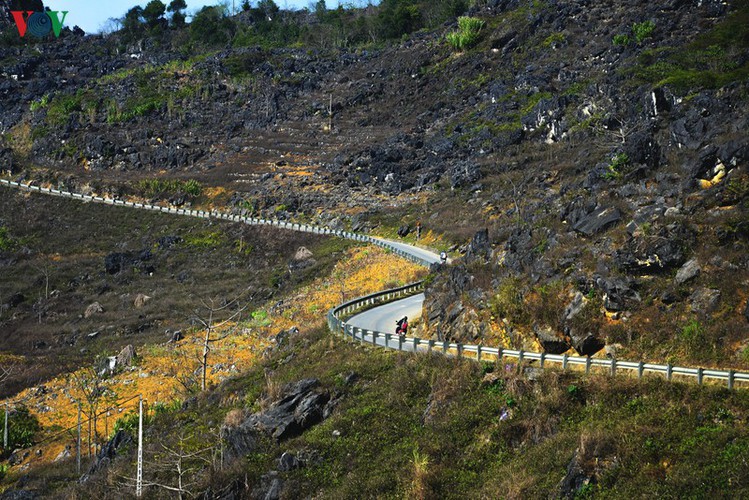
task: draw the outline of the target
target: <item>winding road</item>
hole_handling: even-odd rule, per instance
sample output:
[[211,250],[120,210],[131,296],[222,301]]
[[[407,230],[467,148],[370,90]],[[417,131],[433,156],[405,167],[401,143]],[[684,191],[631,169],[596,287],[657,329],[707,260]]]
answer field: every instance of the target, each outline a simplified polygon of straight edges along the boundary
[[[421,339],[394,335],[395,321],[405,315],[412,317],[420,316],[424,300],[423,283],[419,282],[396,289],[384,291],[362,297],[333,308],[327,315],[329,327],[335,333],[359,342],[395,349],[417,352],[439,352],[453,356],[469,356],[475,360],[513,358],[520,363],[524,361],[537,362],[541,369],[548,363],[558,363],[565,370],[572,366],[585,369],[586,374],[593,367],[606,369],[613,375],[619,370],[634,371],[640,379],[647,372],[661,374],[669,381],[675,376],[696,380],[701,386],[706,378],[726,382],[729,389],[735,388],[735,382],[749,383],[749,373],[729,369],[725,370],[697,367],[687,367],[621,360],[613,358],[598,358],[551,354],[508,349]],[[269,225],[291,230],[335,236],[380,246],[421,265],[428,266],[439,261],[439,256],[427,250],[410,245],[371,236],[323,227],[275,220],[267,220],[219,212],[182,209],[104,198],[26,184],[0,178],[0,185],[27,191],[90,202],[210,219],[217,219],[254,225]],[[340,318],[350,314],[355,314],[345,321]],[[370,306],[369,310],[359,313],[358,310]]]

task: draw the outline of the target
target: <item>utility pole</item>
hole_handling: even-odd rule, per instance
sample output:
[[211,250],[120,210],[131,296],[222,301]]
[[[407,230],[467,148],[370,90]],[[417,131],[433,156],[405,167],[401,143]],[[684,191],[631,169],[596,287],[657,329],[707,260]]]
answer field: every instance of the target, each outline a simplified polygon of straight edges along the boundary
[[77,472],[80,476],[81,470],[81,404],[82,403],[78,402],[78,406],[77,429]]
[[9,411],[9,406],[6,401],[5,408],[4,430],[3,437],[3,448],[6,452],[8,448],[9,433],[8,435]]
[[332,108],[332,93],[330,94],[329,107],[329,125],[328,129],[329,133],[332,133],[332,119],[333,115]]
[[142,456],[143,452],[143,400],[142,395],[139,398],[139,418],[138,441],[137,473],[136,486],[136,496],[140,498],[142,495],[142,478],[143,460]]

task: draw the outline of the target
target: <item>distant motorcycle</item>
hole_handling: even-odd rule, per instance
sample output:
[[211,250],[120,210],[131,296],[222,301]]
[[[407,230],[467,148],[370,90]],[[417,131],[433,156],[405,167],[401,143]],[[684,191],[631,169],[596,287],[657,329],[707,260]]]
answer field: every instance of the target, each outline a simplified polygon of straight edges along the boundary
[[396,332],[394,332],[398,335],[406,335],[408,330],[408,324],[407,317],[405,317],[395,322],[397,326],[396,328]]

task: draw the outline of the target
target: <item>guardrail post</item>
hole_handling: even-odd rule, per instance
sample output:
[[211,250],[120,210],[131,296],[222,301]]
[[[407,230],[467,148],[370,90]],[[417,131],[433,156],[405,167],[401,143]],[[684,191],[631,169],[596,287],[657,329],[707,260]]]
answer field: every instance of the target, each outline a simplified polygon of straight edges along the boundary
[[463,355],[463,345],[459,343],[457,343],[457,354],[458,358],[461,358]]
[[640,361],[638,364],[638,379],[640,379],[640,381],[643,377],[644,371],[644,362]]
[[428,342],[428,354],[431,354],[434,345],[434,341],[433,339],[429,339]]
[[447,354],[447,353],[449,349],[449,342],[447,341],[443,341],[443,354]]
[[591,358],[588,354],[586,357],[586,370],[585,368],[586,375],[589,374],[590,374],[591,364]]
[[704,368],[698,368],[697,373],[697,377],[698,385],[703,385]]
[[366,329],[361,329],[360,327],[360,344],[362,344],[362,346],[365,342],[365,335]]
[[568,364],[568,355],[565,353],[563,356],[563,370],[567,370]]
[[519,350],[518,361],[518,365],[522,364],[524,357],[524,352],[521,348],[521,350]]
[[544,368],[546,353],[544,352],[543,351],[540,355],[540,368]]
[[616,360],[612,358],[611,361],[611,367],[610,374],[613,378],[616,374]]
[[673,367],[670,362],[669,364],[668,362],[666,369],[666,377],[668,381],[671,381],[672,379],[672,375]]
[[482,347],[483,346],[479,345],[477,347],[477,353],[476,358],[477,362],[481,362],[482,351]]
[[418,346],[420,342],[420,339],[414,337],[413,340],[413,351],[415,354],[418,350]]
[[378,333],[377,331],[373,330],[371,331],[372,337],[372,345],[375,346],[377,345],[376,341]]
[[402,351],[403,341],[403,335],[398,335],[398,350],[401,351]]
[[501,363],[503,362],[503,348],[499,347],[498,350],[497,356],[497,360]]
[[728,375],[728,389],[733,389],[734,387],[735,370],[729,370]]
[[392,334],[389,333],[385,333],[385,346],[386,348],[390,348],[390,342]]

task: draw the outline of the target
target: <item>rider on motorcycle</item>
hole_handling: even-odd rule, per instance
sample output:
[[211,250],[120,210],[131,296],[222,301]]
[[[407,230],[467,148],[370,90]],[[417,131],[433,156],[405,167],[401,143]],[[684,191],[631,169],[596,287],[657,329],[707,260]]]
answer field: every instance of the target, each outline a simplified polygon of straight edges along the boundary
[[407,316],[404,316],[404,317],[396,322],[397,323],[396,334],[401,335],[405,335],[407,334],[408,326],[408,321]]

